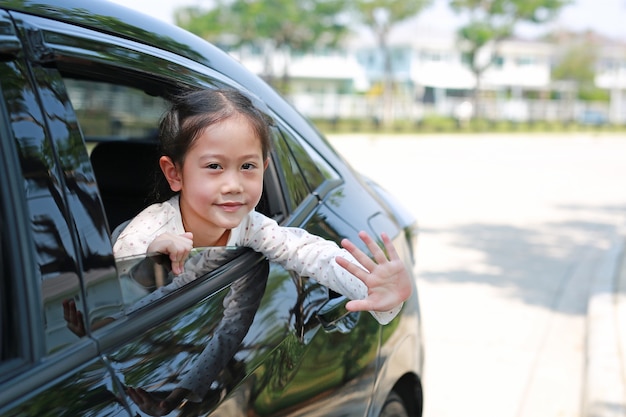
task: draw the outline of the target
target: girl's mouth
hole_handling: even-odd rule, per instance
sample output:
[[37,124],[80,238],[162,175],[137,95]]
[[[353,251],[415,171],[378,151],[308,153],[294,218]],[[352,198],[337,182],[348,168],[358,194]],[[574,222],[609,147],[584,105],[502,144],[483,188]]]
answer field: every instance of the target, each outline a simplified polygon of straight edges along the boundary
[[235,212],[239,210],[240,208],[244,206],[244,204],[242,203],[230,202],[232,203],[228,203],[218,204],[218,205],[221,209],[227,212]]

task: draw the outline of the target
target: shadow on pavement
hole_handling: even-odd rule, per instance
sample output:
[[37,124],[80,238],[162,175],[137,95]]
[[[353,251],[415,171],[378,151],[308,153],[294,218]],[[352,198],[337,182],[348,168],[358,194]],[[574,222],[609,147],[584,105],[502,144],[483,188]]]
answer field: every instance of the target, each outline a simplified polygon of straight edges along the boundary
[[[609,206],[605,207],[569,205],[558,209],[570,211],[572,216],[563,216],[563,221],[536,224],[531,224],[527,227],[512,226],[507,224],[475,223],[444,229],[422,228],[420,240],[426,246],[431,239],[444,240],[449,249],[452,268],[434,268],[429,270],[428,266],[418,272],[419,278],[431,282],[479,283],[493,286],[503,291],[507,297],[516,298],[527,304],[558,311],[565,314],[584,315],[588,311],[585,299],[576,304],[559,302],[559,297],[564,291],[576,270],[582,267],[593,268],[593,264],[608,247],[618,228],[615,218],[626,215],[626,206]],[[464,252],[474,252],[467,264],[460,260]],[[586,216],[579,216],[584,211]]]

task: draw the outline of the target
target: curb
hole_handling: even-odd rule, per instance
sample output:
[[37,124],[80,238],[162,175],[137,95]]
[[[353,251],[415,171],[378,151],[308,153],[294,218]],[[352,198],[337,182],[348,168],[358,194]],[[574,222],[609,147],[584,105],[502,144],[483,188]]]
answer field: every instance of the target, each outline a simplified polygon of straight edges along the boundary
[[626,417],[626,260],[624,254],[626,247],[626,228],[621,228],[615,238],[602,258],[593,278],[588,306],[587,323],[586,384],[583,401],[582,417]]

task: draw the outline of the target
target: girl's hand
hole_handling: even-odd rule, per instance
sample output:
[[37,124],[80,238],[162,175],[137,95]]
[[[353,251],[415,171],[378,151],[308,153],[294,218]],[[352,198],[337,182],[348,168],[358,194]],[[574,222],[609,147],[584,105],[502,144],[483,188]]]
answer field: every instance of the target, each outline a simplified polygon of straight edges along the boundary
[[182,273],[184,269],[184,264],[189,254],[193,247],[193,235],[191,232],[187,232],[180,235],[165,233],[156,237],[148,247],[146,252],[156,252],[168,255],[171,262],[172,271],[176,276]]
[[343,239],[341,243],[344,248],[353,255],[356,260],[362,265],[365,270],[340,256],[336,258],[337,263],[353,275],[360,279],[368,288],[368,295],[365,299],[348,301],[346,308],[350,311],[388,311],[399,305],[409,297],[412,291],[411,278],[403,262],[400,258],[392,242],[386,234],[381,235],[388,257],[384,252],[368,234],[362,231],[359,236],[369,249],[373,256],[373,260],[347,239]]

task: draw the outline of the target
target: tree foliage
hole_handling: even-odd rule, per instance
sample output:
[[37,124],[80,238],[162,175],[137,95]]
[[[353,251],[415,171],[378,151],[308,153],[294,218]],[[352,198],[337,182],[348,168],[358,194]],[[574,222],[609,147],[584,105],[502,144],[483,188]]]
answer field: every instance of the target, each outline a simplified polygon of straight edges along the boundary
[[608,100],[608,93],[604,90],[598,89],[595,83],[596,69],[596,65],[598,58],[598,44],[585,36],[574,38],[567,42],[563,48],[561,53],[556,56],[556,62],[551,75],[554,80],[570,81],[576,85],[578,98],[582,100]]
[[[304,52],[320,46],[327,47],[335,46],[348,33],[347,20],[345,15],[346,3],[340,0],[217,0],[210,8],[188,7],[177,9],[175,13],[175,21],[177,25],[219,45],[227,45],[231,47],[240,47],[244,45],[251,45],[261,49],[266,58],[265,76],[271,78],[274,71],[271,65],[272,57],[279,52],[286,58],[294,52]],[[288,67],[284,66],[283,78],[287,79]]]
[[383,91],[385,106],[384,122],[390,121],[391,100],[393,89],[393,71],[390,50],[388,44],[388,39],[391,29],[396,25],[406,20],[417,16],[421,11],[432,3],[432,0],[410,0],[406,1],[390,0],[354,0],[354,10],[356,13],[356,19],[374,34],[383,57],[384,74]]
[[376,36],[379,43],[385,44],[391,28],[396,24],[408,19],[416,16],[426,7],[432,3],[432,0],[415,0],[409,1],[387,0],[355,0],[355,4],[358,18],[360,22],[373,31]]
[[[466,44],[466,54],[470,67],[476,78],[475,101],[477,97],[477,93],[480,88],[480,78],[482,74],[491,64],[496,54],[499,42],[512,35],[517,24],[523,22],[537,24],[544,23],[554,18],[565,5],[569,4],[573,0],[450,0],[450,6],[452,10],[467,17],[467,23],[461,26],[458,31],[459,36]],[[485,49],[491,47],[490,52]]]
[[556,80],[561,80],[574,81],[581,85],[593,85],[595,76],[595,71],[594,67],[597,58],[596,49],[587,44],[583,43],[581,44],[573,45],[567,48],[564,53],[559,59],[552,72],[552,78]]

